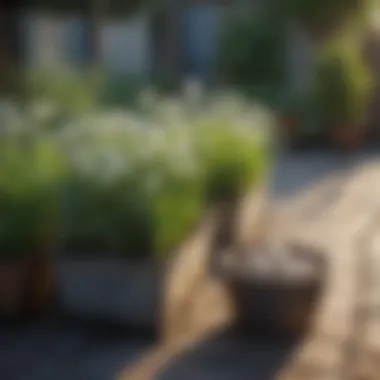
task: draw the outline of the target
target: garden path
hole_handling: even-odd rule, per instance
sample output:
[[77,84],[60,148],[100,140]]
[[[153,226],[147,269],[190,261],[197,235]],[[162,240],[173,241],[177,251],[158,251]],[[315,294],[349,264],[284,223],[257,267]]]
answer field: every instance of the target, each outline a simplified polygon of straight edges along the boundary
[[210,380],[246,379],[269,380],[376,380],[380,379],[380,263],[380,194],[380,158],[367,154],[355,156],[325,156],[281,157],[278,161],[273,183],[273,212],[271,239],[299,239],[322,248],[329,263],[329,272],[325,290],[317,306],[313,328],[301,342],[284,342],[243,339],[228,328],[201,341],[191,342],[178,355],[176,346],[154,351],[120,378],[124,380],[146,380],[150,379],[169,380],[205,379]]

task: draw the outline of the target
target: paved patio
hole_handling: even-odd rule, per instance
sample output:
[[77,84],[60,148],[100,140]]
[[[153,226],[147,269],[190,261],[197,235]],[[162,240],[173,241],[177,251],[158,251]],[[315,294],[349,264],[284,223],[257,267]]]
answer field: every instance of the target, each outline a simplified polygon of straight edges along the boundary
[[55,322],[42,322],[27,326],[8,325],[4,324],[0,325],[0,379],[5,380],[108,380],[114,379],[118,371],[130,363],[152,344],[148,339],[134,338],[118,329],[55,321]]
[[[315,328],[304,341],[295,345],[290,343],[254,341],[237,338],[233,332],[227,332],[198,343],[177,357],[173,357],[170,352],[161,362],[164,366],[155,370],[155,378],[159,380],[223,380],[248,379],[267,380],[271,379],[288,380],[376,380],[380,379],[380,290],[380,159],[369,155],[352,157],[308,155],[295,157],[286,155],[278,161],[273,187],[275,216],[273,223],[274,236],[293,236],[323,246],[328,254],[331,270],[326,292],[317,310]],[[112,380],[120,370],[140,357],[154,343],[147,339],[133,338],[121,329],[55,321],[20,327],[0,325],[0,380]],[[148,377],[134,377],[134,379],[143,380]]]
[[302,341],[290,343],[239,339],[230,331],[220,337],[213,337],[185,346],[180,353],[173,347],[158,347],[121,376],[121,380],[167,380],[214,379],[233,380],[238,379],[269,380],[380,380],[380,279],[380,159],[374,155],[368,154],[349,157],[308,155],[301,157],[283,157],[279,159],[273,183],[273,215],[270,239],[298,239],[324,249],[329,265],[329,272],[325,290],[317,306],[314,327]]

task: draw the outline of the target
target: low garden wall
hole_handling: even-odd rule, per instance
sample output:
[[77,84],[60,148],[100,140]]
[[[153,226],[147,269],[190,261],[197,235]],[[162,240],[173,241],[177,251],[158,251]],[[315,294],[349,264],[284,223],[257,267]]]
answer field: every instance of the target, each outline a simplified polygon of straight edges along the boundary
[[[231,319],[231,312],[228,305],[228,297],[223,286],[212,272],[211,266],[218,263],[215,240],[220,226],[225,216],[220,208],[206,214],[198,226],[172,255],[164,262],[112,259],[66,259],[59,263],[58,289],[60,310],[62,314],[76,318],[112,323],[130,329],[153,331],[164,341],[177,340],[184,335],[193,335],[204,329],[209,328],[209,324],[218,324]],[[236,241],[231,243],[246,242],[255,235],[263,201],[263,192],[256,188],[238,203],[239,210],[236,224],[231,224],[232,232]]]

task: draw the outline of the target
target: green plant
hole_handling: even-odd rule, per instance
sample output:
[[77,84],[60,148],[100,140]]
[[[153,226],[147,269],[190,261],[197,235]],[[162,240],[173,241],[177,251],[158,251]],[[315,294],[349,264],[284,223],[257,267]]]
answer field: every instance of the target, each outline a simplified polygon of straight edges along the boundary
[[99,86],[102,80],[102,76],[98,73],[89,71],[83,72],[66,69],[56,69],[54,70],[30,70],[25,73],[28,91],[28,95],[32,100],[43,101],[47,101],[55,107],[56,113],[67,113],[71,115],[75,115],[92,110],[98,102],[99,92]]
[[264,87],[276,87],[283,84],[284,76],[285,45],[284,40],[283,20],[271,15],[262,18],[258,20],[251,17],[233,19],[227,24],[221,44],[219,62],[221,74],[230,83],[237,85]]
[[119,106],[126,107],[132,105],[135,101],[138,94],[142,86],[141,81],[130,75],[124,74],[115,74],[113,75],[107,76],[103,82],[100,98],[101,103],[106,106]]
[[46,248],[57,237],[59,201],[58,191],[61,177],[64,167],[57,150],[49,141],[40,139],[27,146],[16,141],[2,145],[0,152],[0,255],[2,259],[13,259],[29,257]]
[[[187,104],[170,102],[165,99],[157,101],[146,115],[125,113],[119,114],[113,112],[77,120],[62,130],[58,136],[62,149],[68,160],[69,168],[65,191],[65,239],[70,250],[97,252],[101,254],[141,255],[162,257],[182,241],[201,217],[206,205],[235,197],[259,180],[268,162],[265,142],[260,136],[260,132],[268,126],[266,118],[260,118],[249,104],[237,109],[229,99],[228,107],[208,101],[196,109],[189,108]],[[218,107],[223,109],[224,115],[220,114]]]
[[258,140],[252,141],[250,134],[244,135],[244,131],[233,130],[226,120],[221,119],[217,119],[200,124],[199,147],[205,173],[205,183],[206,199],[212,202],[224,201],[240,195],[253,183],[261,177],[265,169],[268,162],[262,145]]
[[312,91],[291,91],[282,94],[281,99],[277,104],[276,110],[279,116],[280,122],[281,124],[291,123],[297,130],[297,134],[303,135],[314,134],[321,132],[322,122],[318,101],[315,95]]
[[365,117],[371,90],[370,74],[368,69],[355,41],[350,38],[345,39],[340,38],[331,42],[322,48],[318,55],[314,88],[326,126],[349,125],[353,127],[362,125]]
[[279,0],[276,4],[286,16],[297,20],[310,30],[319,32],[324,31],[327,29],[336,29],[352,19],[357,20],[364,15],[368,9],[369,1],[365,0],[310,0],[306,1],[302,0]]

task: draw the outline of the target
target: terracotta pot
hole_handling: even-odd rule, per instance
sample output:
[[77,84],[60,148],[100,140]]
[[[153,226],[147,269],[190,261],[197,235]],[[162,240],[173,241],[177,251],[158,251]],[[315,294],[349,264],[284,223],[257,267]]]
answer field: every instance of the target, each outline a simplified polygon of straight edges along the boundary
[[365,138],[366,133],[363,129],[355,128],[351,128],[348,126],[337,126],[330,129],[330,141],[333,147],[340,150],[347,151],[352,151],[356,150],[360,148]]
[[0,314],[4,316],[13,316],[22,313],[26,294],[27,284],[29,274],[28,265],[24,262],[8,262],[6,263],[0,263]]
[[297,118],[291,115],[284,115],[282,116],[281,116],[279,121],[280,127],[280,135],[284,138],[288,139],[292,139],[299,134],[299,124]]
[[16,316],[37,314],[44,311],[50,304],[54,294],[54,275],[52,262],[47,258],[42,257],[37,259],[4,262],[0,263],[0,315],[5,316]]
[[25,305],[25,312],[32,315],[41,313],[45,311],[49,308],[54,297],[55,289],[55,281],[54,266],[50,256],[46,257],[42,256],[31,261],[29,265],[29,271]]

